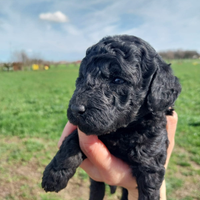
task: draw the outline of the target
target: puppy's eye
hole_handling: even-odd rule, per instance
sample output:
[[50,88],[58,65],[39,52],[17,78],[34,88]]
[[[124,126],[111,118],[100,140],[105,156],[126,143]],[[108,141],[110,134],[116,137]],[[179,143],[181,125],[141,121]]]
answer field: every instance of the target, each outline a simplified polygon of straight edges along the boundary
[[118,84],[122,84],[126,81],[120,78],[115,78],[113,81],[113,83]]

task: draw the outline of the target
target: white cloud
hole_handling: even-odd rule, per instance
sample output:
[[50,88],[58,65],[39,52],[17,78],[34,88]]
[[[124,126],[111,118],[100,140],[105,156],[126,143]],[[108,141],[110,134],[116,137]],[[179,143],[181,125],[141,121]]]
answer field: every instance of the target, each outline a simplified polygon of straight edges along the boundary
[[39,16],[40,19],[49,21],[62,23],[67,22],[68,22],[68,19],[66,15],[59,11],[58,11],[54,13],[41,13]]

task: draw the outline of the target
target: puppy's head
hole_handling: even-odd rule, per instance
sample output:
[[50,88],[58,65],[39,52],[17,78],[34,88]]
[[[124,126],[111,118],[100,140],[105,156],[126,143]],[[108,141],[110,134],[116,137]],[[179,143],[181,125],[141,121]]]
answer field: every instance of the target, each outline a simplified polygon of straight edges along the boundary
[[130,123],[136,121],[141,117],[150,112],[165,111],[168,107],[172,106],[181,89],[177,79],[172,73],[170,66],[165,63],[148,43],[136,37],[123,35],[123,36],[106,37],[96,44],[88,49],[80,67],[79,76],[76,82],[76,89],[70,101],[68,112],[68,118],[70,122],[78,126],[81,130],[87,134],[93,134],[100,135],[115,131],[119,128],[125,127]]

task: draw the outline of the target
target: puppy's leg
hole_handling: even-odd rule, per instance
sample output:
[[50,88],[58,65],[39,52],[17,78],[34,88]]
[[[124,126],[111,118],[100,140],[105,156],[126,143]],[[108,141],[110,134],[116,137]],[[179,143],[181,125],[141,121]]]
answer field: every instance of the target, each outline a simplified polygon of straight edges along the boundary
[[138,189],[139,193],[139,200],[160,200],[160,188],[162,183],[164,179],[165,170],[164,167],[160,169],[159,170],[159,171],[154,172],[152,171],[154,170],[148,169],[148,171],[144,171],[141,173],[140,171],[140,174],[137,178]]
[[[105,184],[104,182],[100,182],[94,181],[94,180],[90,178],[91,185],[90,186],[90,196],[89,200],[103,200],[105,193]],[[109,185],[111,194],[114,194],[116,190],[116,188],[118,187],[114,186]],[[128,200],[128,198],[124,198],[126,199],[120,199],[123,200]]]
[[100,182],[94,181],[94,180],[90,178],[91,185],[90,186],[90,196],[89,200],[103,200],[105,193],[105,186],[104,182]]
[[74,131],[74,132],[67,137],[66,137],[61,146],[59,151],[57,153],[53,159],[48,165],[43,173],[42,184],[42,186],[46,192],[50,191],[54,191],[57,192],[66,187],[69,179],[73,176],[77,168],[86,157],[81,150],[79,144],[79,142],[77,130]]
[[128,200],[128,190],[124,188],[122,188],[122,195],[121,200]]
[[113,194],[116,192],[117,186],[113,186],[109,185],[110,189],[110,193]]

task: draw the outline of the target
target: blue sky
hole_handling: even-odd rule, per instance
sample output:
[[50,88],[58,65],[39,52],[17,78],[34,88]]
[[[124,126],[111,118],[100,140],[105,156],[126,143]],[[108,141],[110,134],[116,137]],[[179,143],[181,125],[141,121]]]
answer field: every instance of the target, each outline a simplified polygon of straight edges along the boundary
[[137,36],[149,42],[157,51],[177,49],[183,49],[196,50],[200,52],[200,0],[105,0],[14,0],[0,0],[0,62],[12,61],[14,52],[18,52],[22,50],[26,51],[30,57],[39,57],[47,60],[58,61],[62,60],[71,61],[78,60],[83,58],[88,47],[97,42],[104,36],[122,34],[128,34]]

